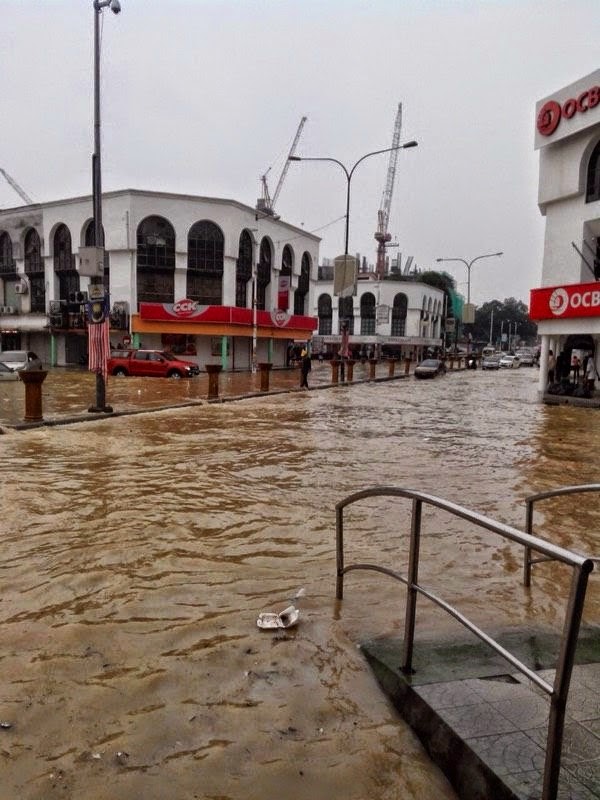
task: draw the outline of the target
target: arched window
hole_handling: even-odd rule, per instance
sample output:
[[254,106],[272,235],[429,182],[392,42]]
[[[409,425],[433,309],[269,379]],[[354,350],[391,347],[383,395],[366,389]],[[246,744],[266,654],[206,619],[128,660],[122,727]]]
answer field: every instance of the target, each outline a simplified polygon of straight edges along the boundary
[[190,230],[188,237],[188,260],[186,296],[204,305],[222,305],[222,288],[224,257],[224,237],[222,232],[216,224],[210,221],[204,220],[194,224]]
[[244,308],[248,305],[247,298],[248,294],[247,289],[247,285],[252,276],[253,252],[252,238],[250,234],[247,230],[243,230],[239,239],[238,257],[236,265],[236,306]]
[[30,228],[26,233],[24,239],[24,264],[25,272],[28,277],[30,286],[31,312],[45,313],[45,281],[44,264],[41,253],[41,241],[36,229]]
[[594,148],[591,154],[588,166],[587,178],[586,203],[593,202],[600,200],[600,140]]
[[270,282],[271,278],[272,254],[271,246],[269,241],[266,237],[261,240],[259,262],[257,270],[257,298],[256,296],[257,309],[266,310],[266,289]]
[[294,294],[294,314],[301,315],[306,315],[306,299],[309,291],[310,283],[310,258],[309,254],[305,252],[302,257],[301,266],[301,271],[298,282],[298,286]]
[[3,231],[0,235],[0,273],[5,274],[13,274],[16,272],[12,252],[12,243],[9,234]]
[[71,235],[66,225],[60,224],[55,231],[53,239],[54,268],[59,280],[59,297],[64,300],[69,301],[73,294],[79,292],[80,288],[80,283],[79,274],[75,268],[75,261],[72,251],[72,246]]
[[319,335],[332,335],[332,301],[330,295],[326,294],[319,295],[318,304]]
[[405,336],[408,300],[406,295],[402,293],[395,294],[392,311],[391,334],[393,336]]
[[291,286],[291,281],[293,257],[292,250],[289,245],[285,245],[282,255],[282,263],[279,278],[279,282],[277,304],[278,309],[287,311],[289,307],[289,294]]
[[[84,234],[84,243],[86,247],[93,247],[96,245],[95,238],[95,224],[93,219],[87,223]],[[104,264],[103,283],[106,291],[108,292],[110,285],[110,257],[108,251],[104,250]],[[105,234],[103,225],[101,231],[102,242],[105,242]]]
[[174,301],[175,239],[175,233],[171,224],[164,218],[157,216],[149,216],[139,224],[137,232],[137,292],[138,302],[147,302],[170,303]]
[[361,335],[374,335],[376,332],[376,302],[375,297],[371,292],[367,292],[362,295],[360,303],[361,331]]
[[353,300],[353,296],[349,297],[341,297],[340,296],[338,306],[339,332],[341,333],[342,329],[342,325],[345,321],[348,327],[348,334],[354,334],[354,321]]

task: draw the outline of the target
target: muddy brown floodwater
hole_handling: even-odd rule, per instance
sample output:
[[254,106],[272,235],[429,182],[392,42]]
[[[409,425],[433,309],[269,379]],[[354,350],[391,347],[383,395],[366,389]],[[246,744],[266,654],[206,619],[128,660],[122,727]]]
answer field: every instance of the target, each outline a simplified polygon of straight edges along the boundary
[[[381,574],[355,572],[346,577],[344,602],[335,602],[335,502],[357,489],[381,484],[423,489],[522,528],[525,495],[560,485],[599,481],[600,417],[598,410],[545,407],[536,403],[537,371],[523,369],[498,373],[462,372],[431,381],[407,380],[271,396],[0,435],[1,474],[0,720],[12,726],[0,729],[1,797],[10,800],[67,798],[261,800],[449,800],[456,795],[380,691],[360,652],[361,641],[402,631],[404,587]],[[514,624],[557,626],[564,606],[566,572],[551,564],[537,566],[529,593],[521,585],[522,555],[517,547],[430,511],[424,515],[423,580],[489,630]],[[369,559],[400,569],[406,564],[408,505],[403,500],[366,501],[353,508],[346,524],[347,561]],[[595,494],[551,504],[536,516],[537,532],[586,553],[598,552],[600,504]],[[277,633],[258,630],[255,622],[260,611],[281,610],[302,586],[300,625]],[[457,630],[421,600],[416,634],[426,636]],[[585,621],[598,623],[600,607],[597,575],[592,574]]]

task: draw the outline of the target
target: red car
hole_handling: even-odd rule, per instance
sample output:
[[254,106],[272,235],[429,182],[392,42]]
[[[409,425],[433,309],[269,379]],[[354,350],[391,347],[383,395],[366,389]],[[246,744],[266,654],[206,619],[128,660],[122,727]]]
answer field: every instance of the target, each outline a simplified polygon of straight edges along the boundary
[[191,377],[199,374],[200,370],[196,363],[180,359],[168,351],[150,350],[143,350],[113,350],[108,361],[108,373],[115,376],[139,376],[176,378]]

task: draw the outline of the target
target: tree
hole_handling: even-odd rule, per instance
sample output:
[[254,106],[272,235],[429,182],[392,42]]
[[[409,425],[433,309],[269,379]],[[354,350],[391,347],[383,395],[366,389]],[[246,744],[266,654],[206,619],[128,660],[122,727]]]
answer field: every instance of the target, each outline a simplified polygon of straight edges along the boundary
[[489,301],[476,310],[473,328],[473,340],[481,342],[486,342],[490,341],[494,344],[500,345],[501,339],[501,333],[505,334],[518,342],[524,342],[528,345],[534,345],[537,338],[537,325],[529,319],[527,305],[511,296],[502,302],[495,300]]

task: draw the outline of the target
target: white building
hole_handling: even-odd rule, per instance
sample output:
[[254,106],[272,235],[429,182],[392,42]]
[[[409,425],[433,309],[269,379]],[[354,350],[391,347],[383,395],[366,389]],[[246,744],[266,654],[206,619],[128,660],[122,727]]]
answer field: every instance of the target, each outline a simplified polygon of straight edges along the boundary
[[537,103],[535,145],[540,151],[540,165],[538,205],[545,218],[545,239],[541,287],[531,291],[530,317],[537,322],[542,342],[539,390],[543,393],[548,379],[547,365],[549,350],[556,356],[563,353],[569,365],[573,351],[586,354],[591,353],[599,370],[600,310],[600,69],[593,73],[555,92]]
[[[112,344],[143,344],[146,348],[170,349],[200,363],[221,363],[224,369],[249,369],[255,342],[257,361],[268,361],[279,367],[285,364],[290,342],[309,339],[318,322],[310,317],[316,280],[320,238],[236,201],[129,189],[103,194],[103,224],[105,241],[104,288],[109,298]],[[50,366],[84,363],[87,351],[86,315],[90,278],[84,276],[78,248],[95,245],[90,196],[0,210],[0,349],[33,349]]]
[[444,292],[429,285],[410,280],[395,279],[392,274],[379,281],[373,273],[359,273],[355,296],[340,298],[333,295],[333,267],[321,267],[319,280],[315,290],[312,314],[318,317],[318,332],[313,338],[313,347],[316,353],[322,349],[325,353],[335,355],[341,342],[341,325],[344,321],[348,324],[350,347],[354,356],[373,354],[395,355],[402,358],[409,357],[419,361],[427,349],[441,347],[443,342],[444,300]]

